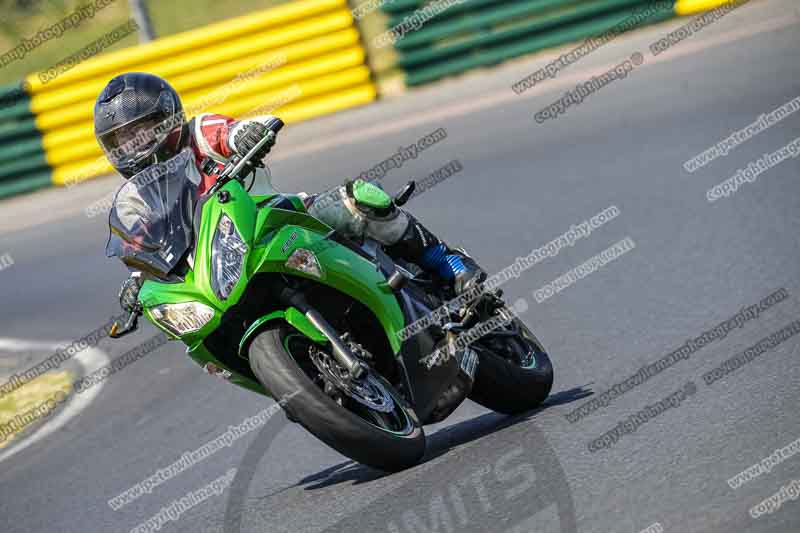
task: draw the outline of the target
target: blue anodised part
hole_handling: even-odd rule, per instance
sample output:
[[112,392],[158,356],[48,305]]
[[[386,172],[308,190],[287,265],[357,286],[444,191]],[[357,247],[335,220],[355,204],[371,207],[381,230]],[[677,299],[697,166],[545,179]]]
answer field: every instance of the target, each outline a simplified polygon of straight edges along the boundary
[[420,266],[427,271],[436,271],[441,263],[444,261],[447,254],[447,250],[444,244],[439,244],[428,246],[423,252],[422,256],[419,262]]
[[447,254],[447,248],[443,243],[428,247],[425,251],[420,261],[420,266],[428,271],[436,272],[441,277],[446,280],[452,280],[457,275],[467,270],[460,255]]
[[[440,275],[448,279],[452,279],[459,274],[465,272],[467,269],[463,262],[462,257],[458,255],[451,255],[446,256],[445,264],[440,266]],[[444,273],[446,269],[447,274]]]

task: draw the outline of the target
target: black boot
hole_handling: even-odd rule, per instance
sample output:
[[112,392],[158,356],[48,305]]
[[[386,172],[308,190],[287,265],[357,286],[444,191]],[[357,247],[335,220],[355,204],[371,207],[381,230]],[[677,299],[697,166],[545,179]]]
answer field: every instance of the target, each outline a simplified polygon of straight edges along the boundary
[[458,296],[486,278],[486,274],[463,249],[451,249],[410,214],[406,213],[409,219],[409,225],[405,232],[398,242],[386,248],[386,252],[393,257],[398,257],[415,264],[428,273],[434,274],[448,284]]
[[484,281],[488,276],[467,253],[463,248],[458,248],[451,251],[451,255],[447,257],[456,257],[460,258],[461,265],[463,266],[463,270],[455,274],[453,287],[456,295],[463,294]]

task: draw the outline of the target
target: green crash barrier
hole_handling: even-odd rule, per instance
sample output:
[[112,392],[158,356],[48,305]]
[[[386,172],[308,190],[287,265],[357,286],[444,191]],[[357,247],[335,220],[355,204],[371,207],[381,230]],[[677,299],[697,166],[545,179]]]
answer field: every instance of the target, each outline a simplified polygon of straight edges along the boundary
[[0,122],[11,119],[28,117],[32,115],[30,108],[30,95],[25,89],[21,82],[13,85],[0,86]]
[[[518,39],[507,45],[483,50],[477,49],[471,49],[467,55],[461,55],[452,60],[432,64],[426,67],[416,69],[409,73],[406,82],[410,85],[417,85],[427,83],[441,78],[445,76],[463,72],[474,68],[494,64],[504,60],[554,47],[598,35],[614,27],[627,18],[628,14],[623,13],[581,23],[543,33],[539,36],[529,37],[523,40]],[[648,24],[668,19],[673,16],[673,11],[669,8],[648,17],[642,24]],[[444,54],[448,51],[444,49],[440,52]]]
[[18,83],[2,86],[0,86],[0,105],[4,105],[11,101],[30,100],[29,95],[25,89],[25,87],[22,82]]
[[0,143],[14,142],[22,137],[38,134],[38,130],[36,127],[35,121],[32,117],[27,119],[17,120],[15,119],[3,121],[0,125]]
[[471,33],[476,37],[480,37],[480,32],[503,23],[514,23],[522,18],[537,15],[542,16],[543,27],[569,23],[594,15],[643,3],[643,0],[598,0],[575,5],[564,6],[564,0],[531,0],[522,3],[498,7],[466,17],[461,17],[424,27],[403,37],[395,45],[398,50],[406,50],[436,41]]
[[51,180],[52,172],[46,160],[42,142],[41,132],[36,127],[35,120],[30,108],[31,99],[26,86],[21,83],[0,87],[0,198],[31,191],[48,185]]
[[382,5],[381,10],[389,14],[396,13],[402,13],[408,11],[412,11],[419,7],[424,6],[425,2],[421,2],[418,0],[393,0],[392,2]]
[[[641,16],[629,29],[665,20],[675,15],[673,1],[639,0],[468,0],[461,4],[455,4],[425,23],[418,29],[402,36],[394,45],[397,52],[396,66],[404,71],[407,85],[412,86],[427,83],[476,68],[493,65],[512,58],[596,36],[616,27],[634,15]],[[391,15],[386,28],[390,29],[419,9],[431,4],[414,0],[397,0],[382,7],[382,11]]]
[[[553,15],[535,18],[501,30],[480,34],[471,40],[433,48],[422,48],[401,54],[397,64],[406,69],[468,52],[479,47],[483,50],[488,46],[527,38],[537,32],[535,37],[528,40],[535,47],[530,51],[536,51],[583,39],[600,34],[616,26],[631,14],[628,10],[594,18],[588,21],[575,23],[563,28],[557,28],[553,31],[544,31],[558,25],[562,19]],[[673,14],[671,7],[665,7],[641,21],[641,26],[670,18]]]
[[40,189],[51,185],[51,177],[52,171],[47,171],[24,175],[17,179],[11,180],[0,180],[0,198],[3,198]]
[[39,172],[47,170],[50,168],[46,159],[44,152],[42,153],[17,159],[12,162],[5,162],[0,165],[0,180],[13,177],[26,175],[35,171]]
[[30,99],[28,96],[25,100],[9,105],[0,104],[0,122],[10,119],[15,119],[28,118],[33,116],[30,107]]
[[[388,26],[390,27],[400,23],[405,16],[409,15],[418,9],[424,8],[428,3],[413,0],[409,1],[397,2],[385,5],[382,10],[390,14],[391,17]],[[440,21],[452,16],[465,13],[488,5],[509,3],[508,0],[467,0],[461,4],[453,4],[437,16],[435,20]]]
[[16,119],[29,117],[33,115],[30,108],[30,95],[21,82],[16,84],[10,85],[0,87],[0,122],[10,119]]
[[15,142],[7,144],[0,144],[0,167],[8,162],[20,157],[40,154],[44,154],[41,136],[36,135],[31,137],[19,140]]

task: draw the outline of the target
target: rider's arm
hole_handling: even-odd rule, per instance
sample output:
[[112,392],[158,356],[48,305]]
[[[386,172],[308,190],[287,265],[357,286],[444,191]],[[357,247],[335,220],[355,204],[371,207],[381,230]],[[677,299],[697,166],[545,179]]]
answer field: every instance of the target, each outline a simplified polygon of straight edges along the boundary
[[138,301],[138,295],[144,280],[140,271],[132,271],[129,277],[122,284],[119,295],[119,301],[122,309],[127,312],[132,312]]
[[[197,117],[193,134],[200,149],[204,154],[218,161],[225,161],[235,154],[244,155],[265,135],[267,130],[264,124],[274,117],[270,115],[260,120],[237,120],[223,115],[213,114],[204,114]],[[263,150],[263,154],[258,154],[258,159],[263,158],[270,150],[271,146],[267,144]]]

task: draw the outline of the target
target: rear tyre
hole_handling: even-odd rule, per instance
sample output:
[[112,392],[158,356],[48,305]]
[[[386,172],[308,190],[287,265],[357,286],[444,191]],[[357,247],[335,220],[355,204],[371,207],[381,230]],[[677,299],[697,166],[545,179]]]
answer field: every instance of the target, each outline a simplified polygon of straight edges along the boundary
[[553,369],[548,355],[535,337],[519,319],[513,319],[512,328],[518,331],[518,335],[501,337],[490,334],[473,345],[479,356],[479,363],[473,388],[469,396],[470,399],[496,412],[512,415],[526,412],[540,405],[549,395],[553,380]]
[[[389,472],[401,470],[417,464],[425,453],[425,436],[416,414],[393,387],[375,372],[369,371],[361,391],[368,404],[344,397],[341,404],[335,401],[321,388],[320,372],[308,356],[309,347],[315,344],[286,323],[262,331],[249,346],[249,355],[251,368],[264,386],[277,400],[285,400],[283,407],[290,419],[296,421],[318,438],[347,457],[366,465]],[[367,407],[372,397],[386,412]]]

